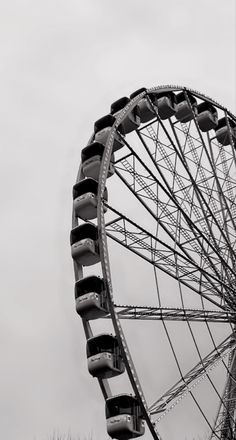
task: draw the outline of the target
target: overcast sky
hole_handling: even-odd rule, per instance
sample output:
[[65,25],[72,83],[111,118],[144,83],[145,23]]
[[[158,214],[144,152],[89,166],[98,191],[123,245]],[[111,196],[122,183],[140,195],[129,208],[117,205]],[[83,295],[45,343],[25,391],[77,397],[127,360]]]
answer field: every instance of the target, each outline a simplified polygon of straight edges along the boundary
[[235,0],[229,0],[135,0],[66,0],[42,0],[38,2],[31,0],[9,0],[1,3],[0,26],[1,67],[0,124],[1,172],[0,176],[1,212],[1,267],[0,328],[1,364],[0,385],[0,415],[1,437],[5,440],[44,440],[55,430],[65,434],[68,430],[83,437],[93,432],[95,440],[106,438],[103,400],[97,384],[87,373],[82,325],[74,310],[72,261],[69,246],[69,233],[71,226],[71,193],[80,161],[80,151],[90,137],[94,121],[109,111],[110,103],[142,86],[150,87],[165,84],[178,84],[192,87],[214,98],[236,112],[235,15]]

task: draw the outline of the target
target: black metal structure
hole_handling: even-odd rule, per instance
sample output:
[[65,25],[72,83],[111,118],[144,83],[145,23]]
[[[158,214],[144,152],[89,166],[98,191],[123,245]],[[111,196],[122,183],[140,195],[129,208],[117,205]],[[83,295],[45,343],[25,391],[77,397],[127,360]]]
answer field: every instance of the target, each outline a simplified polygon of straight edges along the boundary
[[[83,149],[82,162],[76,184],[84,179],[98,176],[96,196],[97,217],[95,221],[97,228],[100,261],[94,269],[95,276],[102,274],[109,313],[100,317],[112,322],[112,332],[116,335],[129,381],[148,429],[155,440],[160,440],[161,422],[186,396],[191,396],[195,406],[202,416],[204,433],[211,439],[227,440],[236,439],[236,349],[235,328],[236,318],[235,279],[236,259],[236,117],[213,100],[195,91],[184,87],[162,86],[135,92],[130,97],[118,100],[111,107],[113,115],[102,118],[103,124],[95,123],[95,130],[88,143],[89,149]],[[146,392],[141,385],[131,354],[122,325],[123,320],[146,323],[154,321],[160,325],[164,334],[179,376],[172,386],[167,386],[164,393],[157,392],[155,400],[150,402]],[[147,278],[146,289],[136,305],[119,305],[119,282],[114,297],[111,277],[111,273],[120,268],[116,265],[119,255],[126,260],[127,277],[131,279],[135,276],[133,261],[141,262],[152,272],[152,284]],[[186,370],[182,364],[170,326],[176,330],[180,324],[188,334],[197,359],[194,366]],[[215,416],[202,404],[196,390],[205,381],[214,395]],[[98,378],[105,400],[111,398],[110,380]],[[75,276],[76,282],[86,276],[86,268],[74,259]],[[93,337],[92,324],[88,319],[82,318],[87,340]],[[72,230],[77,227],[85,217],[73,209]],[[218,365],[226,382],[219,385],[214,375]],[[200,327],[204,329],[209,342],[204,346],[206,337],[200,337]],[[159,337],[151,331],[149,343]],[[152,303],[146,306],[146,296],[153,298]],[[89,174],[86,176],[85,158],[89,165]],[[113,248],[116,258],[113,267]],[[93,155],[97,161],[93,169]],[[89,159],[83,155],[89,150]],[[162,293],[164,285],[168,294]]]

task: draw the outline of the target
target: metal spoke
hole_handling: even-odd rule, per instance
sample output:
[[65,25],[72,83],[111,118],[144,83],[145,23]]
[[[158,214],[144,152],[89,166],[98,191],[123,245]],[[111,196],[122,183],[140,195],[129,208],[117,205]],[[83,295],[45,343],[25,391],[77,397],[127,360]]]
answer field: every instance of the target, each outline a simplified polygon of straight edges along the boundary
[[[230,248],[230,245],[227,241],[225,235],[219,225],[214,215],[210,209],[207,202],[203,196],[203,191],[200,192],[195,179],[190,172],[188,164],[186,162],[186,156],[182,154],[180,141],[177,135],[175,126],[171,123],[172,128],[174,132],[177,145],[177,147],[163,125],[160,120],[160,124],[161,124],[169,141],[168,147],[173,146],[173,151],[177,156],[182,165],[181,172],[183,172],[183,168],[184,166],[187,180],[183,181],[183,176],[176,170],[167,153],[166,152],[166,145],[160,141],[152,126],[147,128],[150,138],[153,142],[153,147],[146,143],[140,130],[138,134],[145,148],[153,162],[161,177],[169,191],[170,197],[174,198],[179,209],[183,208],[182,213],[186,216],[185,212],[189,212],[188,217],[188,222],[191,221],[192,232],[196,229],[196,224],[199,225],[198,231],[211,246],[214,251],[222,262],[222,264],[225,268],[228,277],[232,270],[226,263],[221,254],[221,250],[218,245],[217,241],[210,222],[214,221],[214,225],[224,238],[224,250],[226,245]],[[178,186],[178,190],[173,191],[168,182],[168,179],[165,177],[160,165],[160,161],[154,160],[157,149],[159,154],[161,155],[166,165],[165,170],[168,170],[172,175],[176,185]],[[145,135],[145,139],[149,136]],[[197,168],[200,168],[199,163]],[[188,207],[191,207],[190,212]]]
[[[154,191],[156,183],[152,175],[150,174],[144,178],[135,167],[135,156],[133,162],[133,167],[126,159],[122,159],[116,169],[116,174],[152,216],[153,218],[157,220],[160,226],[177,245],[180,250],[191,259],[199,257],[202,262],[204,259],[205,270],[209,270],[209,267],[215,272],[218,277],[223,277],[217,270],[216,258],[210,252],[208,243],[204,244],[208,249],[207,253],[203,246],[203,239],[199,231],[197,237],[193,235],[194,228],[186,222],[180,208],[167,202],[163,202],[158,194],[158,183],[157,185],[156,194]],[[132,178],[132,182],[129,182],[125,174],[129,173]],[[159,213],[158,217],[155,212],[158,207]],[[153,203],[153,207],[151,207],[151,203]],[[155,205],[155,210],[153,209]]]
[[[115,219],[106,224],[106,228],[107,236],[133,252],[172,277],[179,280],[184,285],[185,285],[195,292],[199,293],[199,280],[200,274],[204,274],[204,280],[202,283],[201,295],[219,307],[220,303],[215,301],[214,297],[218,297],[230,305],[232,301],[233,289],[217,278],[205,271],[195,263],[179,253],[173,248],[147,231],[107,204],[105,205],[118,216]],[[158,242],[158,250],[153,247],[156,242]],[[178,258],[178,266],[176,266],[176,255]]]

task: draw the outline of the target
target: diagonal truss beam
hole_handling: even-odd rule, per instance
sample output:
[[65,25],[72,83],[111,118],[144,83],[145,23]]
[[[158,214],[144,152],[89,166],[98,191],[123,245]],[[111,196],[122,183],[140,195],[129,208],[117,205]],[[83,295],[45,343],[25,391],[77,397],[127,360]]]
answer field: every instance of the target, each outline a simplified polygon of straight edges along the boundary
[[219,364],[219,362],[228,355],[235,349],[236,343],[235,334],[233,333],[228,337],[217,347],[213,350],[203,359],[197,364],[184,376],[173,386],[150,406],[149,410],[152,415],[156,414],[161,413],[156,422],[157,423],[182,400],[187,394],[193,390],[201,380],[203,380],[212,369]]

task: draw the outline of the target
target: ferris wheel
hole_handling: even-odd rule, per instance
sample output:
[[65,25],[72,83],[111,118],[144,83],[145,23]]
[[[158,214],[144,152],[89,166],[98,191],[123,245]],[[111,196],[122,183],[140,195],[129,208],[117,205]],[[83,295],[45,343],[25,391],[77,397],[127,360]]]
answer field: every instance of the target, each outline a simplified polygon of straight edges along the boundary
[[114,439],[124,440],[141,436],[146,432],[156,440],[167,439],[163,425],[168,420],[168,427],[183,410],[187,424],[195,412],[202,420],[201,431],[211,439],[236,439],[236,301],[235,297],[236,241],[236,118],[227,109],[208,97],[188,88],[175,86],[160,86],[148,89],[143,88],[111,104],[110,113],[95,122],[94,131],[87,145],[82,150],[79,171],[73,190],[73,209],[71,239],[72,258],[74,263],[76,311],[82,319],[86,338],[86,350],[89,373],[98,380],[105,402],[105,416],[108,434]]

